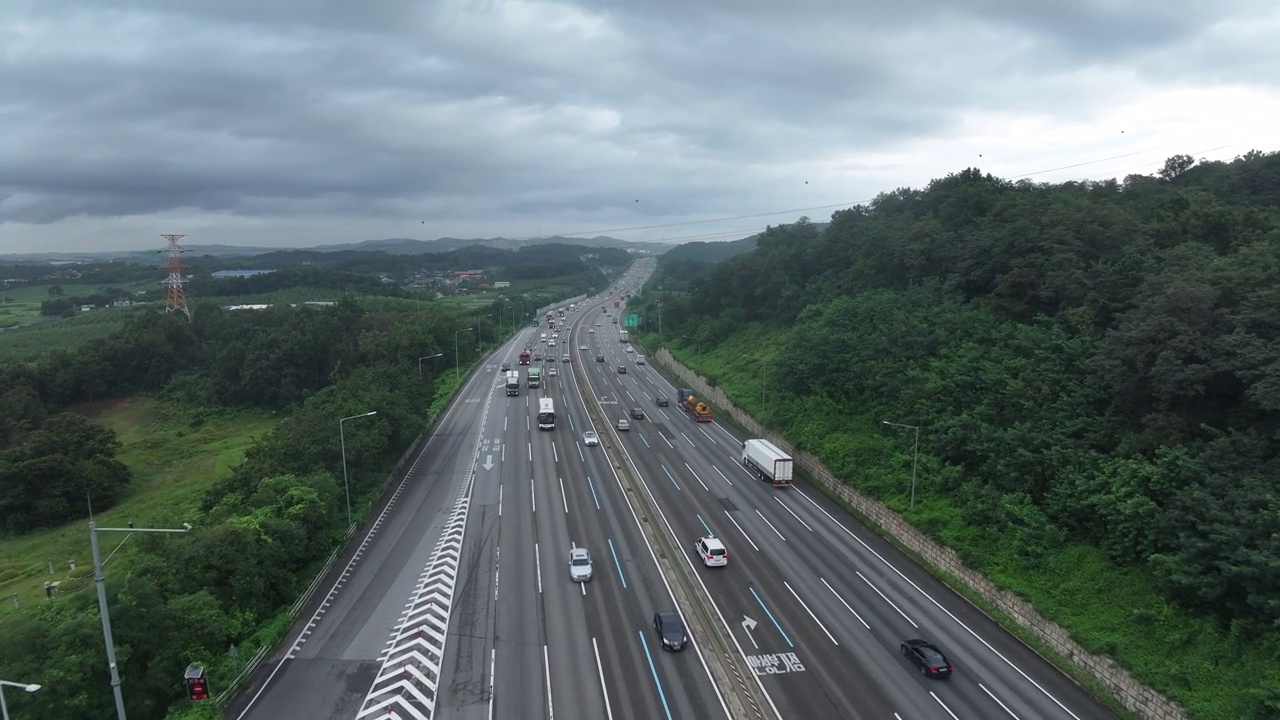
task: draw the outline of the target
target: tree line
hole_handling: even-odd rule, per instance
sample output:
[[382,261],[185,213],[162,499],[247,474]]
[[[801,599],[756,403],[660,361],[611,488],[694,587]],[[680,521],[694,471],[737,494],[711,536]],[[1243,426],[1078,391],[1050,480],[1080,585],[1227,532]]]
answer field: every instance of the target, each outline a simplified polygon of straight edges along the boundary
[[[756,250],[715,265],[698,277],[675,276],[689,291],[664,296],[665,335],[688,347],[715,348],[746,326],[768,327],[777,340],[753,360],[779,397],[763,410],[767,419],[855,483],[880,497],[901,497],[901,481],[867,469],[886,464],[880,450],[859,439],[887,417],[921,427],[921,452],[935,462],[933,491],[943,494],[956,514],[925,518],[927,528],[980,568],[997,571],[1003,562],[1036,568],[1048,549],[1079,542],[1103,549],[1114,563],[1150,572],[1167,600],[1253,642],[1271,637],[1280,617],[1280,350],[1280,153],[1251,152],[1230,162],[1202,162],[1176,155],[1156,174],[1115,181],[1054,183],[1010,182],[970,168],[919,188],[883,193],[868,205],[836,212],[824,231],[805,221],[765,231]],[[1279,685],[1265,697],[1242,698],[1229,716],[1280,718]],[[632,305],[650,317],[658,297],[651,293]]]

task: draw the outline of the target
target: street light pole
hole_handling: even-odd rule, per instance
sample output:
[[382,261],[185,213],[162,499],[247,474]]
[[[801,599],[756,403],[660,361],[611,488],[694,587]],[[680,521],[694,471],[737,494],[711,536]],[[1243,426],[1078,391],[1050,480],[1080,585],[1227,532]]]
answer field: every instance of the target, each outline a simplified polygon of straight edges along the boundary
[[341,418],[339,423],[340,427],[340,440],[344,481],[344,487],[346,498],[346,506],[348,522],[348,527],[350,527],[352,520],[352,514],[350,498],[347,466],[345,452],[345,438],[344,434],[343,423],[348,420],[375,415],[377,411],[371,411],[362,414]]
[[917,466],[918,462],[919,426],[905,424],[892,422],[886,420],[881,422],[886,425],[912,429],[914,430],[915,436],[913,455],[912,476],[909,507],[913,509],[916,491]]
[[5,700],[3,687],[6,686],[18,687],[29,693],[33,693],[41,689],[41,685],[32,683],[32,684],[12,682],[0,679],[0,716],[5,720],[10,720],[10,718]]
[[442,357],[444,353],[436,353],[438,354],[428,356],[420,357],[418,360],[418,364],[420,379],[422,376],[422,361],[426,359],[432,359]]
[[103,633],[110,673],[111,682],[118,720],[127,720],[121,687],[122,681],[119,674],[116,658],[104,580],[103,562],[100,556],[98,532],[122,532],[131,534],[137,532],[164,533],[188,533],[193,527],[185,522],[182,529],[144,528],[98,528],[92,519],[89,524],[94,574]]
[[460,373],[459,346],[459,336],[461,333],[470,331],[472,328],[469,327],[455,332],[455,374]]

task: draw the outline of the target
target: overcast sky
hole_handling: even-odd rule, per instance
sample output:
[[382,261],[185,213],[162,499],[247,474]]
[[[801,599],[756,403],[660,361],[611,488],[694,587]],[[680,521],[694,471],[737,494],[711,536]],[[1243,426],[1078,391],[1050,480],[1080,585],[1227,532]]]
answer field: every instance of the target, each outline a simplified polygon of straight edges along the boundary
[[731,240],[802,215],[825,221],[833,209],[973,166],[1000,176],[1051,181],[1154,173],[1173,153],[1226,160],[1252,149],[1280,150],[1280,5],[1273,0],[894,0],[576,0],[0,0],[0,253],[161,247],[160,233],[185,233],[189,244],[303,246],[390,237],[522,237],[598,231],[631,240]]

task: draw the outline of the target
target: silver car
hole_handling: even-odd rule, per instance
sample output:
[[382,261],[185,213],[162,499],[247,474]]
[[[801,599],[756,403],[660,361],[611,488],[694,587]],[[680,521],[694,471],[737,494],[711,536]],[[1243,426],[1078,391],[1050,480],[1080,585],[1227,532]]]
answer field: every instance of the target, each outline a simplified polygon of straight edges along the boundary
[[599,441],[598,434],[594,431],[584,431],[583,437],[584,445],[589,446],[599,446]]
[[571,579],[575,582],[587,582],[591,580],[593,575],[593,568],[591,559],[588,551],[584,548],[573,548],[569,555],[569,566]]

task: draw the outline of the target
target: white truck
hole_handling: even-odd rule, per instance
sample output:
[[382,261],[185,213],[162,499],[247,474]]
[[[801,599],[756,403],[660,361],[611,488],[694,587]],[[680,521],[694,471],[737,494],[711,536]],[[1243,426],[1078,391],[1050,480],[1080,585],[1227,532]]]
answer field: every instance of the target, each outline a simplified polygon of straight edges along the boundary
[[518,396],[520,391],[520,379],[519,372],[514,370],[506,372],[506,394],[509,396]]
[[767,440],[761,439],[748,439],[743,442],[741,462],[749,471],[753,471],[760,479],[772,482],[774,487],[788,487],[793,485],[793,459]]

